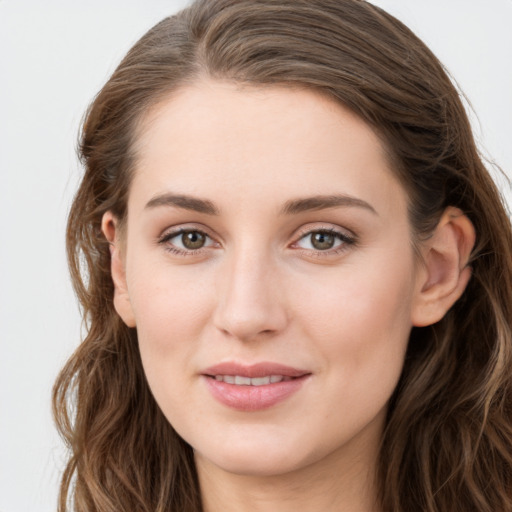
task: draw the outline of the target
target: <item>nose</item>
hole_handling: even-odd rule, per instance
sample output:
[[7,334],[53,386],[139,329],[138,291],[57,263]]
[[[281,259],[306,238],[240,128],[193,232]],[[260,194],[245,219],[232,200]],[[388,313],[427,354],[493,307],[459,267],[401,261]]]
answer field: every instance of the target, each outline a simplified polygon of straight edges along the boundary
[[223,334],[244,341],[253,340],[262,337],[274,336],[284,330],[288,321],[282,280],[280,279],[278,270],[272,262],[270,257],[247,250],[234,254],[224,262],[223,268],[219,273],[218,289],[219,294],[214,316],[214,324]]

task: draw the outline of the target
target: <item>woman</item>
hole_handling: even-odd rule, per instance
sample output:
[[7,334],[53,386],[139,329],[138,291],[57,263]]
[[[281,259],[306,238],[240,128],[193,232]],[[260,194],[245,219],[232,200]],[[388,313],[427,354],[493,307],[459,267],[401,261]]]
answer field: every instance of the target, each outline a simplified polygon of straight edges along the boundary
[[460,97],[437,59],[404,25],[371,4],[356,0],[289,1],[203,0],[152,28],[131,50],[91,105],[84,123],[81,150],[86,172],[70,213],[67,236],[71,271],[87,324],[87,336],[56,382],[54,401],[56,420],[72,452],[61,486],[60,511],[71,497],[76,510],[215,511],[219,510],[496,511],[512,510],[511,350],[512,290],[511,228],[502,201],[479,156]]

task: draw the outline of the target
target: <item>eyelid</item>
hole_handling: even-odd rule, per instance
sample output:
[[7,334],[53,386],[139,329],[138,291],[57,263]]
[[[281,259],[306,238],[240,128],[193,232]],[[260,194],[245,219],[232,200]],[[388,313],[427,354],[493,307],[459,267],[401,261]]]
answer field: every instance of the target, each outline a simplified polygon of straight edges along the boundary
[[[295,237],[291,247],[301,251],[305,255],[313,255],[320,257],[327,257],[337,255],[347,250],[352,246],[356,245],[358,241],[357,236],[351,231],[345,228],[339,226],[328,224],[317,225],[309,224],[306,226],[301,227]],[[338,238],[342,243],[330,249],[323,250],[319,249],[306,249],[298,246],[299,242],[308,236],[310,236],[315,233],[326,233],[331,234]]]
[[[192,255],[197,255],[213,247],[221,245],[216,239],[217,238],[210,234],[208,229],[202,226],[198,226],[197,224],[182,224],[175,226],[166,228],[157,238],[157,243],[160,245],[167,245],[165,249],[174,254],[183,256]],[[196,232],[200,233],[210,240],[212,243],[197,249],[188,249],[175,246],[169,242],[170,240],[187,232]]]
[[177,235],[184,232],[191,231],[196,231],[201,233],[205,235],[214,240],[218,237],[212,235],[211,230],[205,226],[201,224],[193,223],[185,223],[167,227],[157,236],[157,240],[161,240],[165,238],[169,238]]
[[320,224],[308,224],[300,228],[295,236],[296,241],[312,233],[319,232],[325,232],[340,236],[341,237],[350,240],[354,242],[357,241],[357,237],[355,233],[348,229],[332,224],[322,223]]

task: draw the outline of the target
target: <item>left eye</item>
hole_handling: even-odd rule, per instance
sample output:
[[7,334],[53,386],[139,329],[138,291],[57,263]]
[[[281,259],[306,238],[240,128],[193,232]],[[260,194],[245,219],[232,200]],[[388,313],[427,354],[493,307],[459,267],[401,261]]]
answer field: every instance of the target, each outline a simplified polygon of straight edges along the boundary
[[320,231],[313,231],[302,237],[297,243],[299,247],[312,250],[325,251],[336,248],[344,243],[350,243],[350,239],[340,233],[318,230]]

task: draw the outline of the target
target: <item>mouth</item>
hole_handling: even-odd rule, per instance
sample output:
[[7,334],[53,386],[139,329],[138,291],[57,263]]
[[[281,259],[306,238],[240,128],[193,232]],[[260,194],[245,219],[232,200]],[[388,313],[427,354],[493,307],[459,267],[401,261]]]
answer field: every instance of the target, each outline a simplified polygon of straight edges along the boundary
[[229,362],[219,364],[205,370],[202,375],[212,396],[220,403],[230,408],[245,412],[256,411],[270,408],[287,399],[299,391],[312,374],[308,371],[268,362],[260,363],[253,365],[246,365]]
[[[232,384],[245,385],[263,385],[258,379],[270,380],[264,384],[275,383],[300,377],[311,374],[309,371],[273,362],[262,362],[248,365],[235,362],[224,362],[208,368],[202,372],[203,375]],[[231,379],[235,379],[236,383]]]
[[241,386],[262,386],[266,385],[279,383],[285,381],[289,381],[299,377],[291,377],[280,375],[273,375],[253,378],[239,375],[216,375],[212,376],[208,375],[206,376],[213,378],[217,381],[222,382],[229,384]]

